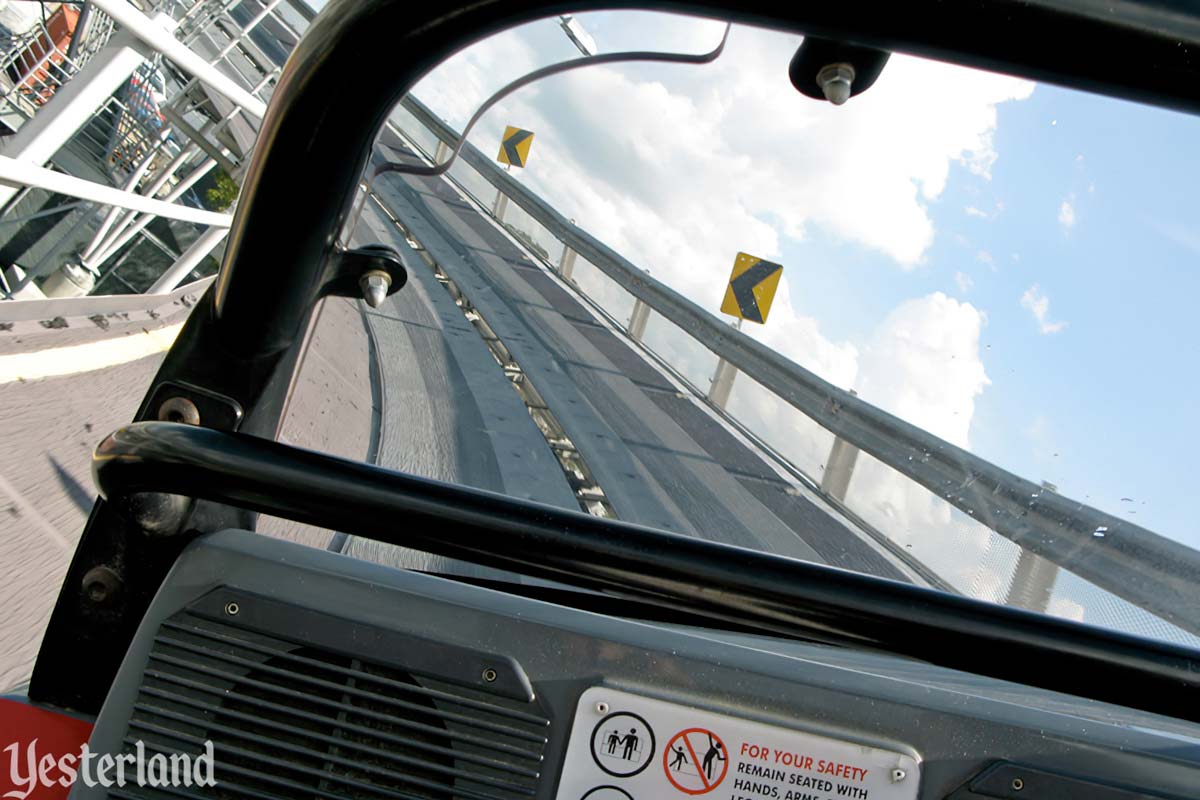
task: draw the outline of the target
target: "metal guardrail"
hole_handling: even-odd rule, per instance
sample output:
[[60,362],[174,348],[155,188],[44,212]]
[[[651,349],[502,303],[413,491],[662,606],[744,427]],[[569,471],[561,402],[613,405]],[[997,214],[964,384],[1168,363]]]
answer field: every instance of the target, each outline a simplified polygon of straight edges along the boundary
[[[1200,553],[1142,527],[1048,490],[939,438],[846,392],[722,321],[645,272],[570,221],[468,142],[461,149],[460,158],[569,248],[717,356],[737,365],[738,369],[827,430],[869,454],[1012,542],[1195,635],[1200,631]],[[454,148],[460,135],[410,94],[400,104],[441,141]]]

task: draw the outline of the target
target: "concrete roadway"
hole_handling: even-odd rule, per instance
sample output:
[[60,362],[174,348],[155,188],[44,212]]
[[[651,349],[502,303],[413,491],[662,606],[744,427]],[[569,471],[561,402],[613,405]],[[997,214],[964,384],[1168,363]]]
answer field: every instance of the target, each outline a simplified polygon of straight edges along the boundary
[[[904,574],[870,542],[839,519],[822,501],[784,478],[707,409],[657,369],[626,340],[595,317],[562,282],[520,250],[509,237],[441,180],[386,176],[376,190],[391,214],[401,220],[484,318],[561,423],[593,473],[619,518],[682,533],[902,580]],[[418,257],[377,215],[369,230],[381,241],[398,248],[412,267],[413,282],[370,320],[393,314],[404,327],[389,327],[386,342],[379,336],[387,397],[381,464],[576,509],[546,443],[476,333]],[[391,448],[388,431],[391,424],[404,424],[409,438],[401,448]],[[424,429],[441,426],[442,432],[425,440]],[[419,451],[422,446],[434,447],[435,458]],[[360,225],[360,242],[370,238]],[[391,158],[403,152],[389,148]]]

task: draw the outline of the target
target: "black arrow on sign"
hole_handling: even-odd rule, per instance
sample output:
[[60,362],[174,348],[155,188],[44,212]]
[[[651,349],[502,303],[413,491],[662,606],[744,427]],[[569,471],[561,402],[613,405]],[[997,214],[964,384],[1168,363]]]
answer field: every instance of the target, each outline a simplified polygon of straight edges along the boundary
[[520,155],[517,149],[517,146],[533,135],[531,131],[519,130],[503,142],[503,146],[509,160],[512,165],[523,167],[524,165]]
[[753,291],[757,286],[782,268],[781,264],[774,263],[761,260],[732,280],[730,285],[743,318],[763,324],[764,320]]

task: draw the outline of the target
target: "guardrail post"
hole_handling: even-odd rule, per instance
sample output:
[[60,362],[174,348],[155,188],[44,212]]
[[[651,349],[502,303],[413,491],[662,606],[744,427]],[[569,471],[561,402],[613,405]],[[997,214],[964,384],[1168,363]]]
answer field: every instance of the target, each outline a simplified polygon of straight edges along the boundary
[[1048,608],[1054,586],[1060,569],[1058,565],[1026,549],[1021,549],[1006,599],[1004,604],[1038,612],[1045,612]]
[[738,369],[735,365],[723,358],[720,358],[713,376],[710,389],[708,395],[708,399],[719,408],[724,409],[729,398]]
[[[1047,610],[1060,569],[1058,565],[1022,547],[1004,604],[1042,613]],[[1057,487],[1043,480],[1041,491],[1057,493]]]
[[642,340],[648,321],[651,308],[643,301],[639,299],[635,302],[627,327],[627,332],[630,337],[638,341]]
[[439,165],[448,160],[452,152],[452,150],[447,143],[439,139],[433,157],[433,165]]
[[[825,468],[821,483],[821,487],[824,492],[840,501],[844,501],[859,453],[859,448],[836,436],[826,461]],[[849,390],[851,396],[858,396],[854,390]]]
[[[718,407],[724,410],[732,390],[734,380],[739,371],[736,365],[721,356],[719,360],[713,377],[710,381],[710,388],[708,394],[709,401]],[[742,319],[738,318],[731,326],[737,330],[741,329]]]
[[570,280],[574,269],[577,253],[568,246],[564,246],[564,250],[560,260],[558,271],[561,277],[566,280]]
[[502,223],[508,206],[509,201],[508,196],[498,190],[496,199],[493,205],[493,216]]

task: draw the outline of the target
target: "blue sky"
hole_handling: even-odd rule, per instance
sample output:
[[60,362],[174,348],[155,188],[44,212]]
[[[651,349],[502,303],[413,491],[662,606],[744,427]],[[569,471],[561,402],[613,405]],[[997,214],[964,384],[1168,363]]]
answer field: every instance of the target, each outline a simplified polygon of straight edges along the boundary
[[[994,382],[982,396],[975,424],[977,451],[1020,472],[1049,479],[1065,491],[1198,547],[1200,538],[1190,507],[1191,487],[1187,481],[1200,439],[1193,411],[1197,394],[1194,300],[1200,287],[1200,215],[1193,187],[1200,175],[1192,150],[1200,137],[1200,120],[1179,114],[1042,86],[1028,101],[1002,109],[995,146],[1005,156],[996,165],[988,194],[1005,203],[1005,211],[993,221],[955,220],[953,206],[943,211],[947,231],[960,231],[972,244],[994,255],[997,271],[976,268],[973,294],[989,313],[984,361]],[[1060,332],[1044,335],[1012,301],[1034,282],[1053,300],[1049,317],[1069,323]],[[947,192],[947,205],[968,202],[970,187],[964,184],[959,192]],[[952,257],[935,252],[930,264],[943,275]],[[1064,201],[1071,204],[1075,222],[1068,227],[1058,218]]]
[[[626,65],[585,70],[545,81],[507,99],[484,118],[472,139],[485,151],[494,150],[507,123],[536,131],[529,167],[518,176],[594,234],[715,312],[737,250],[783,261],[785,276],[769,323],[751,333],[841,386],[1012,471],[1198,548],[1200,531],[1189,515],[1191,461],[1197,449],[1194,306],[1200,285],[1200,169],[1193,154],[1200,120],[1177,113],[920,60],[894,57],[874,89],[839,109],[803,98],[786,81],[787,60],[800,38],[736,27],[725,56],[709,67]],[[487,94],[534,67],[578,54],[550,19],[486,40],[451,60],[418,86],[416,94],[459,126]],[[882,527],[937,557],[936,529],[971,538],[947,508],[868,468],[851,485]],[[604,51],[643,48],[704,51],[716,43],[721,25],[658,15],[605,13],[579,16]],[[810,469],[823,459],[829,443],[740,385],[729,408]]]
[[[924,261],[909,273],[890,268],[884,255],[820,234],[784,244],[784,259],[804,285],[802,307],[819,317],[832,338],[860,339],[902,297],[939,290],[971,302],[987,314],[980,357],[992,382],[979,397],[970,433],[972,450],[1024,476],[1054,483],[1064,492],[1200,548],[1200,532],[1189,509],[1190,476],[1200,437],[1193,413],[1198,386],[1190,365],[1196,363],[1195,299],[1200,291],[1200,206],[1194,193],[1200,174],[1190,143],[1200,140],[1200,120],[1177,113],[1042,85],[1027,100],[1000,105],[994,145],[999,155],[988,182],[960,167],[953,168],[945,191],[929,208],[938,234]],[[1067,323],[1057,332],[1045,333],[1019,299],[1034,284],[1052,300],[1046,320]],[[1068,227],[1059,220],[1063,202],[1071,204],[1075,221]],[[837,263],[837,270],[805,269],[806,264]],[[964,292],[955,277],[965,274],[971,287]],[[835,314],[819,313],[825,303],[838,308]]]

